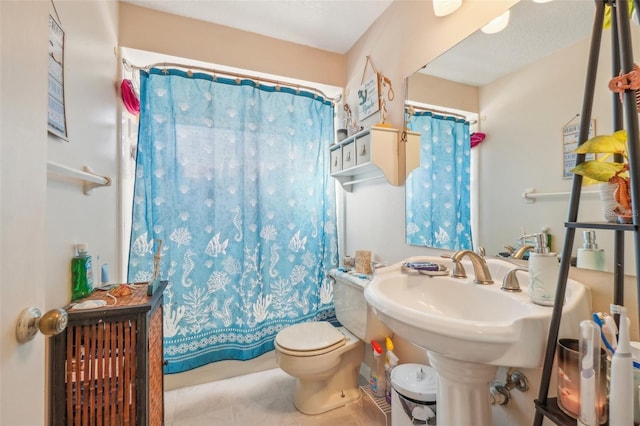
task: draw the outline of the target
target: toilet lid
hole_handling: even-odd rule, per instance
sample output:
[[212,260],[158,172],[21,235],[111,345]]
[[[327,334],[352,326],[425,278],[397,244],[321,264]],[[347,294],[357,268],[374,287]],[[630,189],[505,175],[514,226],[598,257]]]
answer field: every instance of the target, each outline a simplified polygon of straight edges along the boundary
[[344,345],[346,339],[344,335],[328,322],[310,322],[302,323],[287,327],[280,331],[276,336],[275,340],[278,346],[288,350],[301,352],[312,351],[318,351],[324,349],[334,349]]

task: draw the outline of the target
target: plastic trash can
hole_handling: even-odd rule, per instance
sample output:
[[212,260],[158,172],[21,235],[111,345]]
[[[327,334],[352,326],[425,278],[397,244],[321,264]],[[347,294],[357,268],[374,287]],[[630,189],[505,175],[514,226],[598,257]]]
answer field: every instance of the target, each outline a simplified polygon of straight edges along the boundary
[[402,364],[395,367],[391,373],[392,394],[391,413],[391,426],[420,425],[436,425],[436,412],[437,374],[434,369],[428,366],[419,364]]

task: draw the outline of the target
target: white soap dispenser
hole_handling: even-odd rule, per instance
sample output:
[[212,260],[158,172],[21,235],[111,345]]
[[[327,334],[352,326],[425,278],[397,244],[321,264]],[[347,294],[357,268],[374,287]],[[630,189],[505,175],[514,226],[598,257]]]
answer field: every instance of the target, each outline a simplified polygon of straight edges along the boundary
[[580,268],[584,268],[605,271],[605,259],[604,250],[598,248],[596,241],[596,236],[595,231],[590,230],[588,231],[583,231],[583,247],[578,249],[576,266]]
[[546,234],[542,233],[534,234],[534,251],[529,254],[529,296],[532,302],[542,305],[549,306],[553,306],[554,303],[559,271],[559,264],[557,254],[548,251]]

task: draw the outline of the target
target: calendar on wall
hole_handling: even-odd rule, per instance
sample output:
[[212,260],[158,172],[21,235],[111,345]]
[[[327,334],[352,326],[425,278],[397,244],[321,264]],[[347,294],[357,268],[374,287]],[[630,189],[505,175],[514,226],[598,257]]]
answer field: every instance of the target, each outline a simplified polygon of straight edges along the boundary
[[49,20],[48,75],[48,132],[61,138],[67,140],[67,132],[65,108],[64,87],[64,32],[58,22],[50,15]]

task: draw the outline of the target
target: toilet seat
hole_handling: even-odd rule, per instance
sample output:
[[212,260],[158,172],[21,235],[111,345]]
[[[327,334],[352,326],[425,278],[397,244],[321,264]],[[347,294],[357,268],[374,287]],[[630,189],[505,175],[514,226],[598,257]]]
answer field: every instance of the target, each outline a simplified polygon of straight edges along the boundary
[[312,356],[319,355],[330,352],[345,345],[346,341],[345,335],[327,321],[317,321],[297,324],[286,328],[282,330],[276,335],[275,342],[280,352],[291,355],[300,356]]

